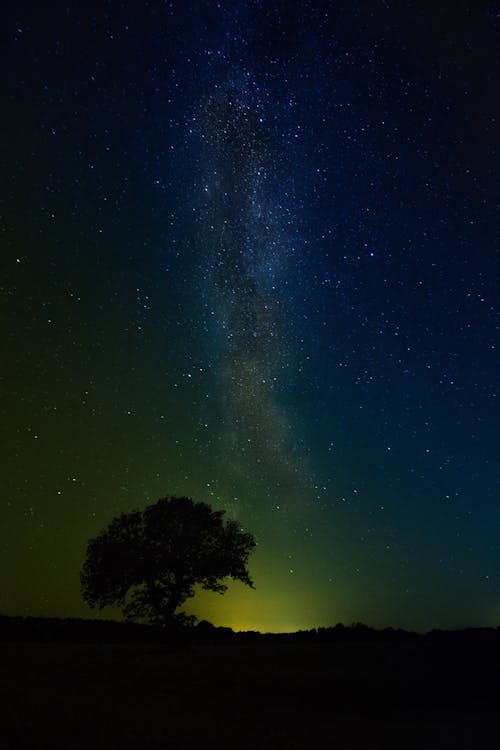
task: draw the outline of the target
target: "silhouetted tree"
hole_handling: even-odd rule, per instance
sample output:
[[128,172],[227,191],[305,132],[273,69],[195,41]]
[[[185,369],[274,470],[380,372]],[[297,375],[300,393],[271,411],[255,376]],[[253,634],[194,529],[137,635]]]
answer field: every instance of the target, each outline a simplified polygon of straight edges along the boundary
[[168,626],[185,623],[195,619],[176,611],[194,592],[195,585],[223,594],[228,587],[220,580],[228,576],[254,588],[246,566],[249,554],[255,546],[254,537],[233,521],[223,522],[224,511],[215,511],[206,504],[184,497],[166,497],[141,511],[137,510],[117,516],[101,534],[89,542],[81,575],[82,596],[88,604],[102,608],[108,605],[119,605],[128,619],[143,619]]

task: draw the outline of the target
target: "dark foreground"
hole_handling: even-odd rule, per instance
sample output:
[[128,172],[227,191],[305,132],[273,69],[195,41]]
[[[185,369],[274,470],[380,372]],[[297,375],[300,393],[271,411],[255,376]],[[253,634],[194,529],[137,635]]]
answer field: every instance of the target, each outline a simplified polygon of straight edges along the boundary
[[193,646],[183,651],[169,651],[161,646],[136,644],[0,643],[1,696],[0,748],[20,748],[85,750],[187,748],[282,749],[329,747],[336,748],[405,749],[500,748],[499,648],[497,644],[440,644],[417,641],[413,643],[364,644],[360,643],[335,644],[265,643]]

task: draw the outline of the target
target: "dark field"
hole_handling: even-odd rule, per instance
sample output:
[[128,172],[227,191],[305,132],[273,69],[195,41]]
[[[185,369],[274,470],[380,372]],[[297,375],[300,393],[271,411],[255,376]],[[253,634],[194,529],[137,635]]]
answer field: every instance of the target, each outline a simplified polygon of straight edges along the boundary
[[469,748],[500,748],[499,657],[498,646],[420,643],[401,644],[318,644],[274,643],[202,646],[172,652],[151,644],[90,645],[41,643],[1,643],[0,650],[2,720],[0,726],[0,748],[68,749],[137,748],[148,750],[163,748],[312,748],[321,747],[386,749]]

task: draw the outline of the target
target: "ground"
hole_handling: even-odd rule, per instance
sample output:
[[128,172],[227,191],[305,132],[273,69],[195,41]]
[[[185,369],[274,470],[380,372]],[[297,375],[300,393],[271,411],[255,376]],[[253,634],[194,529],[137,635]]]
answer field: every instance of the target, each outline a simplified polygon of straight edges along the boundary
[[299,749],[321,747],[419,750],[500,747],[499,680],[500,662],[498,646],[443,644],[420,642],[402,644],[332,644],[262,643],[194,646],[178,652],[150,644],[95,645],[40,643],[0,643],[1,701],[4,717],[0,725],[0,748],[26,748],[40,750],[121,749],[159,750],[163,748]]

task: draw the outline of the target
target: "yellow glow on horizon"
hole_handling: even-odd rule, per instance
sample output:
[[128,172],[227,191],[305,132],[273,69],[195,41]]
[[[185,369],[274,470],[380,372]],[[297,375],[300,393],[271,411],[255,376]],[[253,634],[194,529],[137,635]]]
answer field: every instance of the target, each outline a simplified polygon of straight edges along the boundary
[[[211,592],[199,591],[193,599],[186,603],[185,611],[196,616],[200,620],[207,620],[215,626],[229,627],[238,632],[247,631],[258,631],[262,633],[288,633],[312,629],[322,625],[329,626],[337,622],[334,610],[330,603],[331,613],[326,614],[324,599],[320,601],[311,589],[295,580],[277,585],[269,577],[264,583],[260,583],[256,589],[252,590],[237,583],[230,583],[226,594],[222,596]],[[318,619],[318,608],[322,614]]]
[[232,625],[227,625],[235,632],[243,632],[256,631],[262,633],[294,633],[299,631],[305,629],[294,624],[281,626],[278,628],[267,628],[265,624],[254,623],[252,626],[235,623]]

